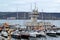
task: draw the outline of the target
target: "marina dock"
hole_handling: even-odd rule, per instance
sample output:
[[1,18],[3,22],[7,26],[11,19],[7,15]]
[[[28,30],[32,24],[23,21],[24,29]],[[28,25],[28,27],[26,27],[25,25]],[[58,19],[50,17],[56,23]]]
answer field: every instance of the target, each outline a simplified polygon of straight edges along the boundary
[[[46,37],[57,37],[57,33],[58,34],[60,35],[60,32],[56,32],[56,30],[60,30],[60,28],[58,28],[50,22],[48,21],[49,22],[45,22],[43,18],[43,14],[41,15],[42,17],[41,16],[42,20],[42,21],[37,22],[39,21],[37,21],[39,16],[39,13],[37,7],[36,9],[36,5],[35,4],[35,9],[32,10],[32,11],[29,15],[31,19],[31,21],[25,22],[24,20],[23,24],[24,26],[24,28],[20,28],[23,27],[23,26],[22,26],[19,24],[11,25],[7,22],[3,23],[0,28],[1,34],[1,38],[0,36],[1,39],[0,40],[13,40],[12,38],[16,39],[15,40],[19,40],[23,39],[26,40],[30,40],[31,38],[35,38],[37,39],[33,39],[36,40],[38,39],[36,38],[40,38],[37,40],[39,40],[42,38],[45,38],[46,40]],[[17,15],[17,22],[19,22],[18,19],[18,12]],[[13,17],[12,17],[12,18],[16,19]],[[13,19],[13,21],[14,21],[14,20]],[[12,23],[12,22],[11,21],[11,23]],[[16,23],[16,22],[15,21],[15,23]],[[11,29],[11,27],[12,27],[12,28]],[[6,37],[8,38],[5,38]],[[44,39],[42,39],[42,40],[43,40]]]

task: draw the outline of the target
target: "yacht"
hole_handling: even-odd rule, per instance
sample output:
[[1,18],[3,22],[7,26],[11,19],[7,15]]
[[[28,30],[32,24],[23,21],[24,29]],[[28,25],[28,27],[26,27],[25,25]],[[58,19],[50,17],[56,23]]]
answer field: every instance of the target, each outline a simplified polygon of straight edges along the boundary
[[52,37],[56,37],[56,32],[53,30],[49,31],[46,32],[47,35]]
[[35,35],[39,33],[33,31],[29,32],[30,36],[31,37],[35,37],[37,36]]
[[57,30],[56,35],[60,35],[60,30]]
[[42,31],[37,32],[39,31],[32,31],[34,32],[30,32],[30,36],[33,37],[45,37],[47,35]]
[[39,34],[37,34],[37,37],[46,37],[46,33],[43,31],[38,31]]

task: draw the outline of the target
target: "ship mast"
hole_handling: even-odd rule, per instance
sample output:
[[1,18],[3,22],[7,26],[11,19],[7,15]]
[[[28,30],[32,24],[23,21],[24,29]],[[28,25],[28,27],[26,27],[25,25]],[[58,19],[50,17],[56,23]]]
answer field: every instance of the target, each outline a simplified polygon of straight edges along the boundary
[[35,7],[33,11],[32,12],[31,16],[31,20],[33,23],[37,22],[38,12],[38,10],[36,6],[36,4],[35,2]]
[[18,7],[17,9],[17,21],[18,19]]
[[42,21],[43,19],[43,8],[42,10]]

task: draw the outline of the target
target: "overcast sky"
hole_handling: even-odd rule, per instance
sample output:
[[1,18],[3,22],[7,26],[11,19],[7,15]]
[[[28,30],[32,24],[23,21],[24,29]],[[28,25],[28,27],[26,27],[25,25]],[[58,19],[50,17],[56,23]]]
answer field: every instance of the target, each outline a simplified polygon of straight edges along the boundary
[[[34,4],[35,2],[38,8],[39,12],[41,12],[43,8],[44,13],[45,12],[60,12],[60,0],[0,0],[0,11],[5,11],[3,12],[7,11],[11,12],[10,11],[12,12],[17,11],[28,11],[27,12],[32,10],[33,9],[34,9],[35,4]],[[31,6],[32,4],[32,8]],[[17,9],[18,9],[19,10],[17,10]]]

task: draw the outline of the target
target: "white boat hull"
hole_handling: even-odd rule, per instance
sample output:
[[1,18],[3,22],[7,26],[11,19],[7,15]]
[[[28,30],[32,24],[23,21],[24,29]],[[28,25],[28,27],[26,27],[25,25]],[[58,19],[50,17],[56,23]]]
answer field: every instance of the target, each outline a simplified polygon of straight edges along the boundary
[[43,32],[34,32],[29,34],[31,35],[29,36],[34,37],[45,37],[47,35]]

